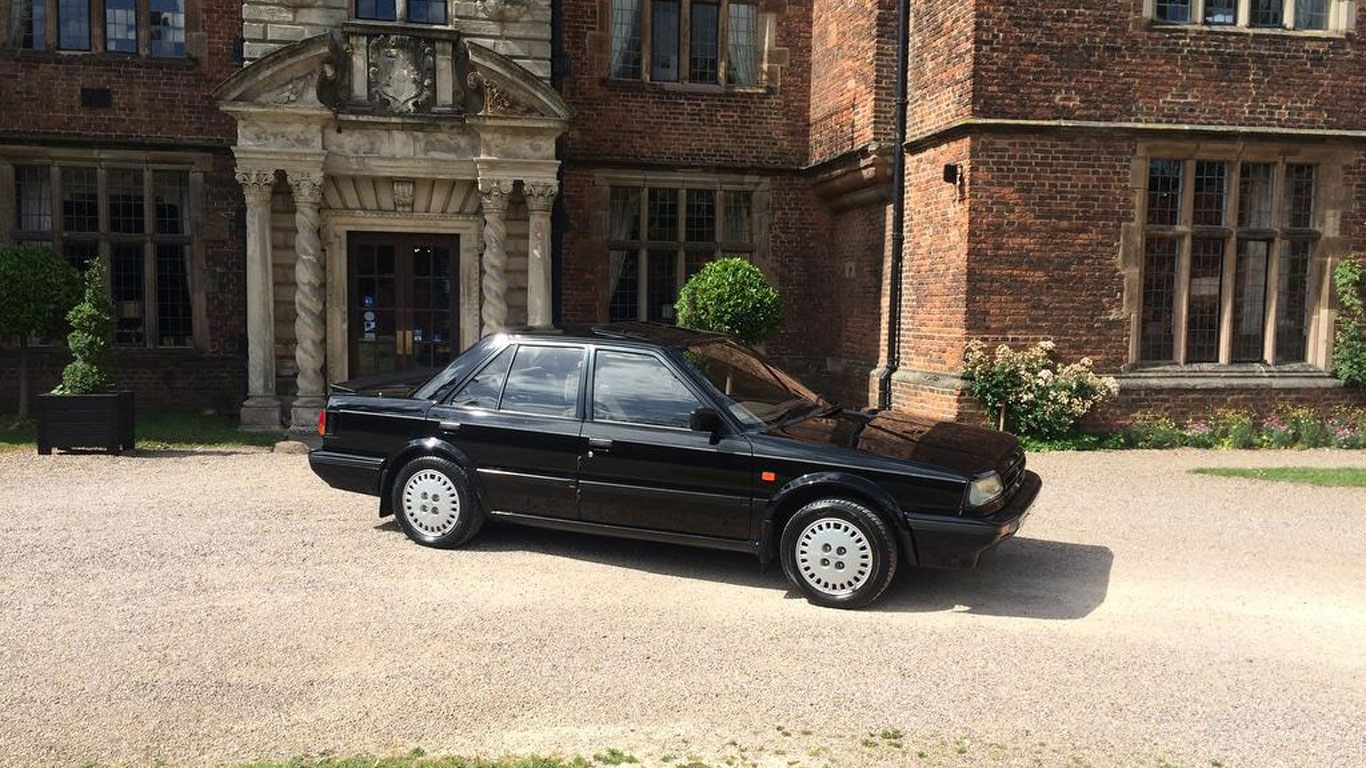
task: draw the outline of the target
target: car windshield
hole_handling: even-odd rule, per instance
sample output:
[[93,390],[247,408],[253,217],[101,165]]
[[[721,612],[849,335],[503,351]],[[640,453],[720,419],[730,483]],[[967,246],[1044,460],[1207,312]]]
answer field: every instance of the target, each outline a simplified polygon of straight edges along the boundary
[[795,416],[812,412],[828,405],[819,396],[793,377],[746,348],[730,341],[709,341],[687,347],[683,355],[689,365],[714,387],[721,400],[735,417],[748,426],[772,425]]

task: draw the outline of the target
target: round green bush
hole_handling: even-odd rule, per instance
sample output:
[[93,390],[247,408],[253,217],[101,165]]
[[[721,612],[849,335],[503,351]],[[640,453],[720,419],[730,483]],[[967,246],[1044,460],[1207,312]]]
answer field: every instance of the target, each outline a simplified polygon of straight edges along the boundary
[[741,258],[724,258],[708,264],[687,282],[680,293],[676,307],[679,324],[684,327],[727,334],[745,344],[757,344],[769,337],[783,322],[783,307],[780,295],[756,266]]

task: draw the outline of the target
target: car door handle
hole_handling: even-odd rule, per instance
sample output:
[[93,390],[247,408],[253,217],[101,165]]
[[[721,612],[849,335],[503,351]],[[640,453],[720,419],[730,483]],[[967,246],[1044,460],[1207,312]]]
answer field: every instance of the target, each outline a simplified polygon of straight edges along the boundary
[[588,445],[590,449],[599,450],[609,450],[612,446],[613,442],[610,438],[594,437],[590,437],[588,440]]
[[442,420],[439,425],[441,432],[457,432],[462,426],[460,422],[447,420]]

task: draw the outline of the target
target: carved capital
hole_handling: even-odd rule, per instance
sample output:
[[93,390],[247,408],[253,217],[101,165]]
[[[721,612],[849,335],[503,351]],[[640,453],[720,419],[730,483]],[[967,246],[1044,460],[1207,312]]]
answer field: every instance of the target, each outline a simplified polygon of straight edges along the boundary
[[249,207],[268,204],[272,194],[275,181],[275,174],[273,170],[251,169],[238,169],[235,174],[238,183],[242,185],[244,196]]
[[524,194],[530,212],[548,212],[552,209],[555,197],[558,191],[558,185],[554,182],[524,182],[523,186]]
[[304,171],[288,170],[287,175],[296,207],[306,205],[315,207],[321,203],[323,181],[324,177],[322,172],[309,170]]
[[508,179],[481,178],[478,183],[485,214],[495,212],[500,214],[506,211],[508,204],[508,199],[513,189],[513,181]]

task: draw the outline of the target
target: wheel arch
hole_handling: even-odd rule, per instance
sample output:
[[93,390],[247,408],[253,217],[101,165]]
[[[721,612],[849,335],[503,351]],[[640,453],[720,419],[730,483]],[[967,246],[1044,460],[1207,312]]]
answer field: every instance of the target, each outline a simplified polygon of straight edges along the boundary
[[394,513],[391,502],[393,485],[397,476],[403,467],[415,459],[431,456],[448,460],[457,465],[464,473],[480,504],[487,510],[487,500],[474,464],[464,452],[450,442],[434,437],[414,439],[408,443],[385,462],[381,472],[379,484],[380,505],[379,517],[387,517]]
[[772,497],[768,503],[761,529],[760,558],[764,565],[779,559],[778,546],[786,523],[797,511],[810,502],[825,498],[844,498],[863,504],[883,518],[895,533],[908,564],[915,565],[915,552],[909,532],[899,519],[897,502],[888,492],[867,478],[842,472],[827,471],[807,474],[790,481]]

